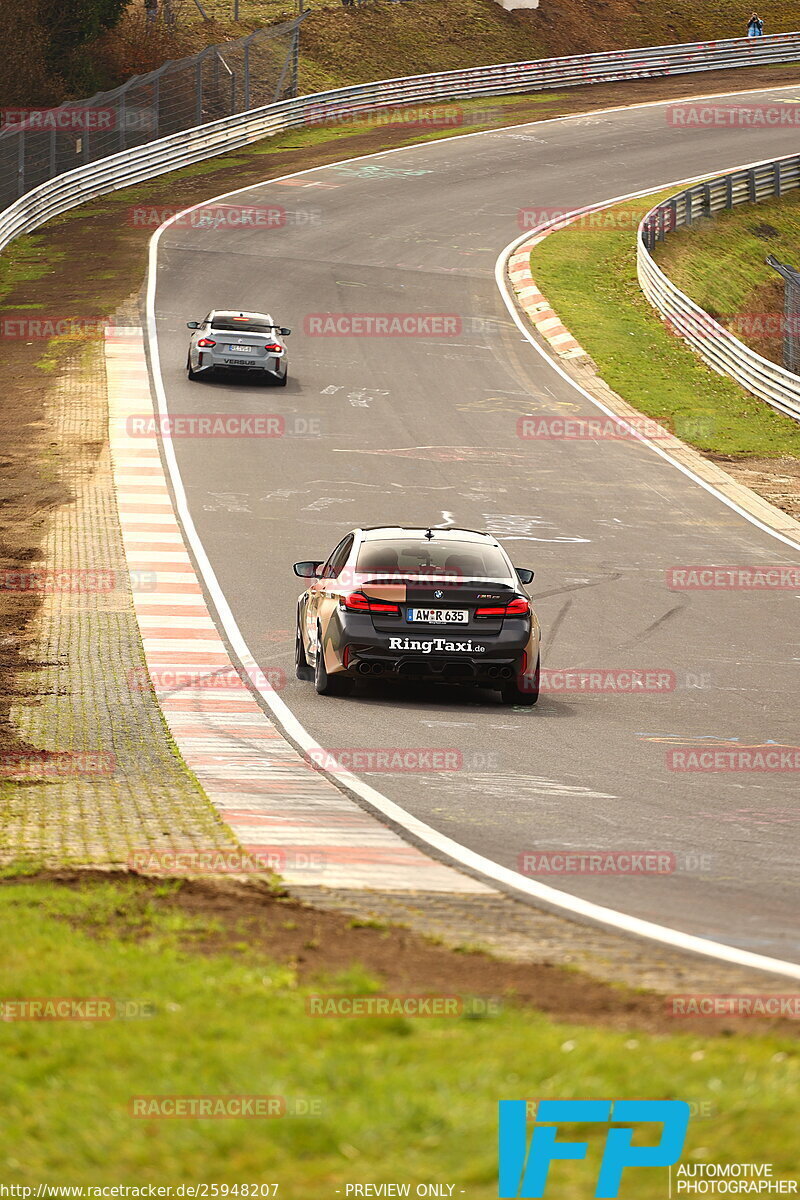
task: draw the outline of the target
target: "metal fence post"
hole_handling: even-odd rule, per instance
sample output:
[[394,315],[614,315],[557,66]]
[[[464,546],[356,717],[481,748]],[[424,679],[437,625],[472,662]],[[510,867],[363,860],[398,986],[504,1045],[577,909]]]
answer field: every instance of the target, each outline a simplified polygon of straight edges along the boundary
[[690,189],[685,194],[685,225],[692,225],[693,215],[693,199]]
[[154,136],[157,137],[161,135],[162,127],[162,122],[161,103],[162,99],[161,92],[161,78],[167,71],[170,65],[169,61],[152,74],[152,83],[153,87],[152,98],[152,104],[154,115]]
[[663,241],[665,238],[664,224],[665,224],[664,218],[665,214],[663,205],[659,205],[657,212],[657,221],[658,221],[656,237],[658,241]]
[[292,98],[298,95],[299,77],[300,24],[304,17],[304,0],[298,0],[298,23],[293,32],[291,49],[292,71],[289,86],[289,94]]
[[25,192],[25,156],[26,148],[24,127],[18,132],[17,190],[17,194],[20,198]]
[[244,72],[243,89],[243,105],[244,111],[248,111],[251,107],[250,102],[250,47],[253,34],[244,42],[243,67]]
[[199,125],[202,123],[203,83],[203,66],[205,55],[201,54],[198,58],[195,67],[195,125]]
[[127,148],[126,133],[126,124],[127,116],[125,98],[125,91],[120,92],[119,102],[117,108],[117,118],[119,125],[119,147],[122,151]]
[[774,167],[774,186],[773,188],[774,194],[777,198],[781,198],[781,166],[780,162],[775,162]]
[[755,168],[750,168],[747,172],[749,195],[751,202],[756,202],[757,198],[757,189],[756,172]]
[[772,255],[767,255],[765,262],[779,273],[784,280],[783,362],[785,367],[796,374],[800,372],[800,272],[789,266],[780,262]]

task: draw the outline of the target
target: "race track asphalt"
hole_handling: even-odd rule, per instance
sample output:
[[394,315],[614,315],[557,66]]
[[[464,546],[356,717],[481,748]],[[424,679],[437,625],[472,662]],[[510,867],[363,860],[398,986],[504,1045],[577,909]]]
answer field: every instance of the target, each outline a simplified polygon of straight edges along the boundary
[[[675,870],[663,876],[550,876],[544,881],[605,906],[759,953],[800,962],[797,920],[797,772],[677,772],[667,767],[667,750],[732,739],[744,746],[797,745],[798,677],[797,595],[790,591],[670,591],[664,573],[674,565],[794,563],[798,556],[639,443],[622,441],[520,440],[516,421],[523,414],[599,415],[524,339],[510,318],[493,278],[497,254],[519,234],[519,209],[567,209],[797,150],[794,130],[684,129],[668,125],[661,104],[450,139],[323,168],[285,182],[269,182],[229,198],[228,203],[287,209],[287,222],[275,229],[171,225],[160,240],[156,297],[157,337],[170,413],[283,414],[287,437],[180,439],[174,443],[192,517],[239,627],[262,670],[281,667],[288,677],[282,698],[324,747],[440,747],[460,751],[463,767],[447,772],[372,774],[369,783],[438,830],[508,868],[529,850],[644,850],[675,854]],[[493,530],[518,564],[536,569],[532,591],[542,624],[545,667],[646,668],[675,672],[675,690],[660,694],[545,694],[533,710],[504,709],[496,694],[364,686],[350,699],[321,698],[292,672],[297,558],[323,558],[347,530],[359,524],[447,524]],[[291,328],[289,386],[284,390],[227,380],[190,383],[185,379],[186,321],[225,306],[268,311]],[[310,315],[329,313],[456,313],[462,331],[435,337],[318,337],[305,333]],[[800,87],[751,94],[769,102],[800,101]]]

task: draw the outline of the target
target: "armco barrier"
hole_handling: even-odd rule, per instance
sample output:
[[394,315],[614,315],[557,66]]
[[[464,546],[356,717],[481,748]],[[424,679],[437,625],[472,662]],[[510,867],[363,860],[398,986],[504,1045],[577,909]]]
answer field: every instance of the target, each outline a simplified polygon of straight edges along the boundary
[[87,200],[233,149],[287,129],[397,106],[512,93],[526,93],[551,88],[777,63],[800,59],[800,31],[754,39],[739,38],[713,42],[647,48],[482,67],[375,82],[287,100],[248,111],[163,138],[55,176],[0,211],[0,250],[17,236],[35,229],[48,219]]
[[639,227],[637,249],[638,278],[645,296],[672,328],[715,370],[731,377],[750,392],[781,412],[800,421],[800,376],[764,358],[738,339],[675,286],[653,259],[651,252],[655,244],[677,228],[688,226],[699,216],[709,216],[742,203],[750,203],[776,196],[800,186],[800,154],[752,166],[693,185],[661,203],[646,214]]

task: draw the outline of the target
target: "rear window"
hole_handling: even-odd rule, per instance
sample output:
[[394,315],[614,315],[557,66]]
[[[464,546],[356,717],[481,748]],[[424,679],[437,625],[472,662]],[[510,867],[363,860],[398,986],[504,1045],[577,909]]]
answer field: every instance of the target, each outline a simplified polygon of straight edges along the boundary
[[273,331],[274,325],[261,321],[253,320],[236,316],[225,316],[218,313],[212,322],[212,330],[239,330],[243,332],[264,333],[269,333]]
[[499,549],[487,544],[468,542],[441,542],[422,539],[386,540],[371,540],[362,544],[355,567],[358,572],[440,574],[465,579],[494,579],[511,580],[507,562]]

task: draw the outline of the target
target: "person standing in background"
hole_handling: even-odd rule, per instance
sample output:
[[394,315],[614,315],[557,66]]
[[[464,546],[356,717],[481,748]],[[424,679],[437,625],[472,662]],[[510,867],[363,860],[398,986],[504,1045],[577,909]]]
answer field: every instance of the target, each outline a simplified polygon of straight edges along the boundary
[[753,12],[748,23],[747,32],[747,37],[759,37],[763,35],[763,29],[764,25],[763,20],[759,17],[757,13]]

